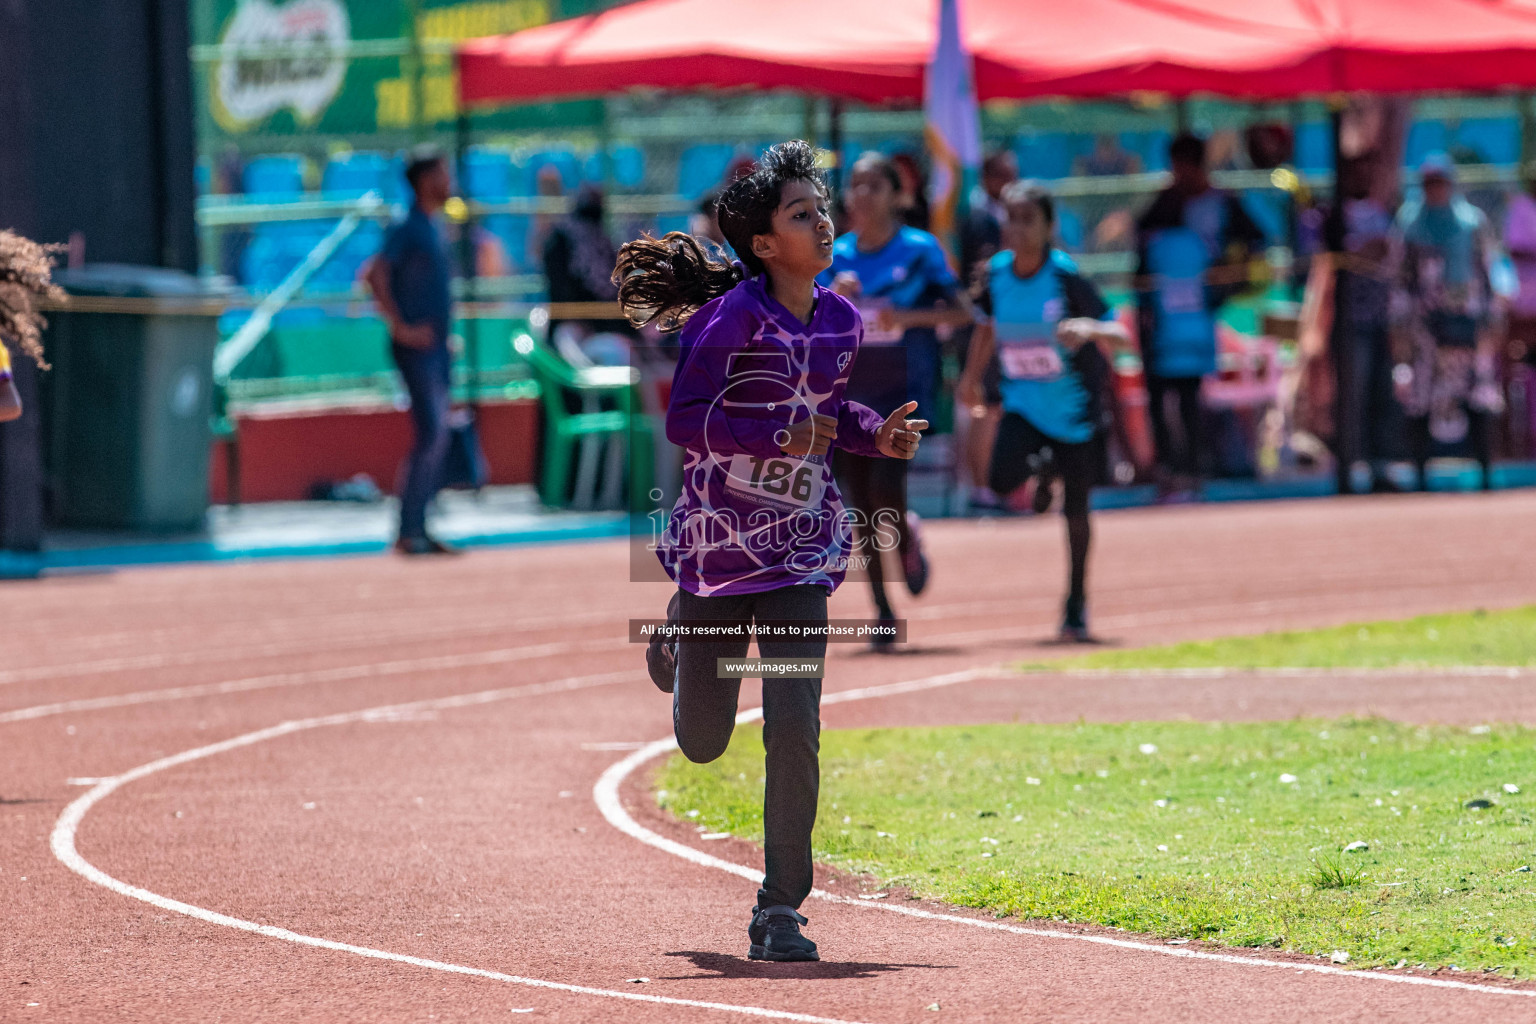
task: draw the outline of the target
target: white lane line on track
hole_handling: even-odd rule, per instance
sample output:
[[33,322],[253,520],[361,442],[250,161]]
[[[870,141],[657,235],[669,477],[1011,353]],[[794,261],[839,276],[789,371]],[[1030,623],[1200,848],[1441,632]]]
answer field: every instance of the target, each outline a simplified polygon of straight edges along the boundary
[[[1249,967],[1276,968],[1294,971],[1392,983],[1474,991],[1489,994],[1536,998],[1536,989],[1515,989],[1431,978],[1389,974],[1170,947],[1114,937],[1018,926],[875,901],[866,901],[813,888],[810,896],[825,901],[1017,935],[1088,943],[1179,958],[1210,961]],[[619,790],[626,778],[646,762],[677,749],[675,737],[656,740],[610,766],[595,783],[592,796],[603,817],[618,830],[643,843],[700,866],[716,869],[759,883],[762,871],[719,858],[655,833],[636,822],[620,801]],[[823,696],[822,705],[904,694],[1000,676],[1024,677],[999,665],[942,674],[896,683],[835,692]],[[739,725],[762,719],[762,707],[742,711],[735,719]]]
[[[297,645],[272,643],[243,647],[225,647],[106,658],[84,662],[40,665],[0,671],[0,685],[24,683],[70,676],[104,674],[138,669],[183,666],[209,661],[232,662],[250,658],[327,654],[391,643],[443,643],[491,634],[526,633],[545,628],[569,629],[572,625],[612,623],[614,614],[606,610],[553,616],[519,616],[513,625],[486,625],[464,629],[388,630],[346,634],[323,647],[307,640]],[[270,628],[283,622],[279,621],[250,624]]]
[[759,1007],[603,989],[521,976],[433,960],[312,936],[269,925],[263,925],[176,900],[118,880],[86,861],[77,850],[76,837],[84,817],[95,805],[125,785],[167,769],[306,730],[354,723],[408,721],[423,713],[489,704],[521,697],[564,692],[636,680],[632,670],[390,705],[287,722],[155,760],[99,782],[65,808],[51,833],[50,846],[57,860],[89,881],[118,894],[201,921],[296,944],[437,971],[574,994],[717,1011],[808,1024],[858,1024],[850,1021]]
[[90,711],[267,689],[398,675],[421,671],[447,670],[498,665],[551,656],[623,646],[623,640],[592,640],[588,641],[548,643],[465,654],[437,656],[260,676],[228,681],[56,702],[0,712],[0,724],[37,719],[72,712]]

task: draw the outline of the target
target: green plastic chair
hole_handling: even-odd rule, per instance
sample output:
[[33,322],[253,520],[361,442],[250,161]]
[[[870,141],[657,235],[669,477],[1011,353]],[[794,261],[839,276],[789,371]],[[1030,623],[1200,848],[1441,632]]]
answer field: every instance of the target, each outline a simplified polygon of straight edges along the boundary
[[238,507],[241,503],[241,473],[238,423],[230,413],[227,382],[215,381],[212,392],[213,405],[211,417],[211,435],[214,440],[227,442],[225,449],[225,459],[227,500],[229,505]]
[[[550,507],[564,507],[571,501],[567,495],[576,445],[587,437],[620,438],[627,456],[629,510],[644,513],[654,477],[654,437],[649,419],[641,412],[638,372],[629,366],[575,367],[550,348],[524,334],[515,344],[515,352],[527,361],[538,383],[545,416],[545,438],[540,488],[541,502]],[[610,398],[618,405],[616,409],[571,413],[563,399],[568,392],[583,398]]]

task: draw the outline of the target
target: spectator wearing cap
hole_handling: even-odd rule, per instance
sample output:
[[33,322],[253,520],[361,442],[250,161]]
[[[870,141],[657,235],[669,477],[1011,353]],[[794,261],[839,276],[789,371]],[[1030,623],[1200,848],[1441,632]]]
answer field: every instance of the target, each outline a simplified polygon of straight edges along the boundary
[[1432,154],[1421,166],[1422,197],[1405,203],[1396,220],[1403,247],[1402,268],[1394,298],[1394,322],[1411,359],[1401,385],[1409,423],[1409,441],[1422,488],[1426,482],[1426,466],[1436,444],[1450,446],[1468,442],[1482,468],[1484,488],[1490,486],[1491,417],[1503,408],[1495,377],[1493,353],[1488,342],[1494,313],[1489,278],[1492,239],[1484,214],[1458,193],[1454,166],[1446,154]]
[[446,159],[433,148],[413,149],[404,172],[414,195],[408,215],[388,229],[380,252],[367,269],[366,277],[390,334],[391,352],[409,397],[414,439],[400,501],[400,522],[396,550],[409,555],[453,553],[453,549],[428,535],[425,509],[439,488],[450,442],[451,358],[448,341],[451,312],[451,263],[446,236],[437,218],[451,194],[451,179]]

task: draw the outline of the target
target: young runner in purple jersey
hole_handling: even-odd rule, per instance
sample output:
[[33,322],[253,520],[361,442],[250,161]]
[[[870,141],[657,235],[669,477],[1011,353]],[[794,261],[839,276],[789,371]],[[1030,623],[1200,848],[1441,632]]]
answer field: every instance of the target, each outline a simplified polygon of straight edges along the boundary
[[[796,140],[769,148],[753,173],[726,187],[718,202],[719,227],[742,262],[729,264],[686,233],[641,239],[622,246],[614,276],[626,314],[637,327],[655,321],[664,331],[681,327],[680,354],[666,420],[667,438],[686,450],[683,490],[656,550],[679,589],[669,606],[669,621],[687,627],[746,629],[751,623],[827,624],[827,598],[845,576],[850,544],[850,519],[826,463],[834,446],[871,456],[912,459],[927,421],[906,419],[916,406],[909,402],[885,416],[843,397],[864,328],[853,304],[815,283],[831,261],[833,236],[828,192],[811,145]],[[751,959],[818,960],[815,943],[801,935],[799,907],[812,888],[812,835],[819,789],[819,676],[768,677],[763,688],[765,764],[765,874],[748,929]],[[695,763],[713,761],[725,751],[733,730],[741,677],[719,677],[716,660],[745,658],[750,641],[742,638],[653,644],[646,659],[654,682],[673,696],[674,730],[681,751]],[[825,657],[825,631],[800,639],[758,639],[760,657],[804,661]]]

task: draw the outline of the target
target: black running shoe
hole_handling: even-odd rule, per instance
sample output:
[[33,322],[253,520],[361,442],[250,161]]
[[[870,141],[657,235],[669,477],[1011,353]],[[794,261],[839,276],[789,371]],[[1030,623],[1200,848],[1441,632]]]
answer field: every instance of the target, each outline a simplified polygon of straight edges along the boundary
[[1042,475],[1036,478],[1036,484],[1032,495],[1031,508],[1035,514],[1042,515],[1049,512],[1054,499],[1052,483],[1049,476]]
[[809,922],[792,907],[781,905],[755,910],[749,929],[749,959],[782,962],[819,961],[819,954],[815,943],[802,935],[798,927]]
[[906,514],[906,523],[908,530],[908,548],[903,558],[903,566],[906,586],[913,596],[919,596],[926,587],[929,576],[929,565],[924,549],[920,517],[914,512],[909,510]]
[[423,535],[418,537],[401,537],[394,543],[394,550],[402,555],[412,556],[457,555],[462,554],[460,550],[428,536]]
[[1088,642],[1091,638],[1087,623],[1085,600],[1075,600],[1068,598],[1064,610],[1063,621],[1059,635],[1060,639],[1065,642]]
[[892,651],[896,645],[895,632],[897,621],[893,615],[882,615],[877,619],[878,631],[870,641],[870,650],[877,653],[884,653]]
[[[649,675],[657,687],[664,692],[670,694],[674,690],[677,661],[677,641],[660,635],[651,637],[646,652],[646,662]],[[667,623],[670,627],[678,622],[680,598],[678,593],[674,593],[669,602],[667,612]]]

